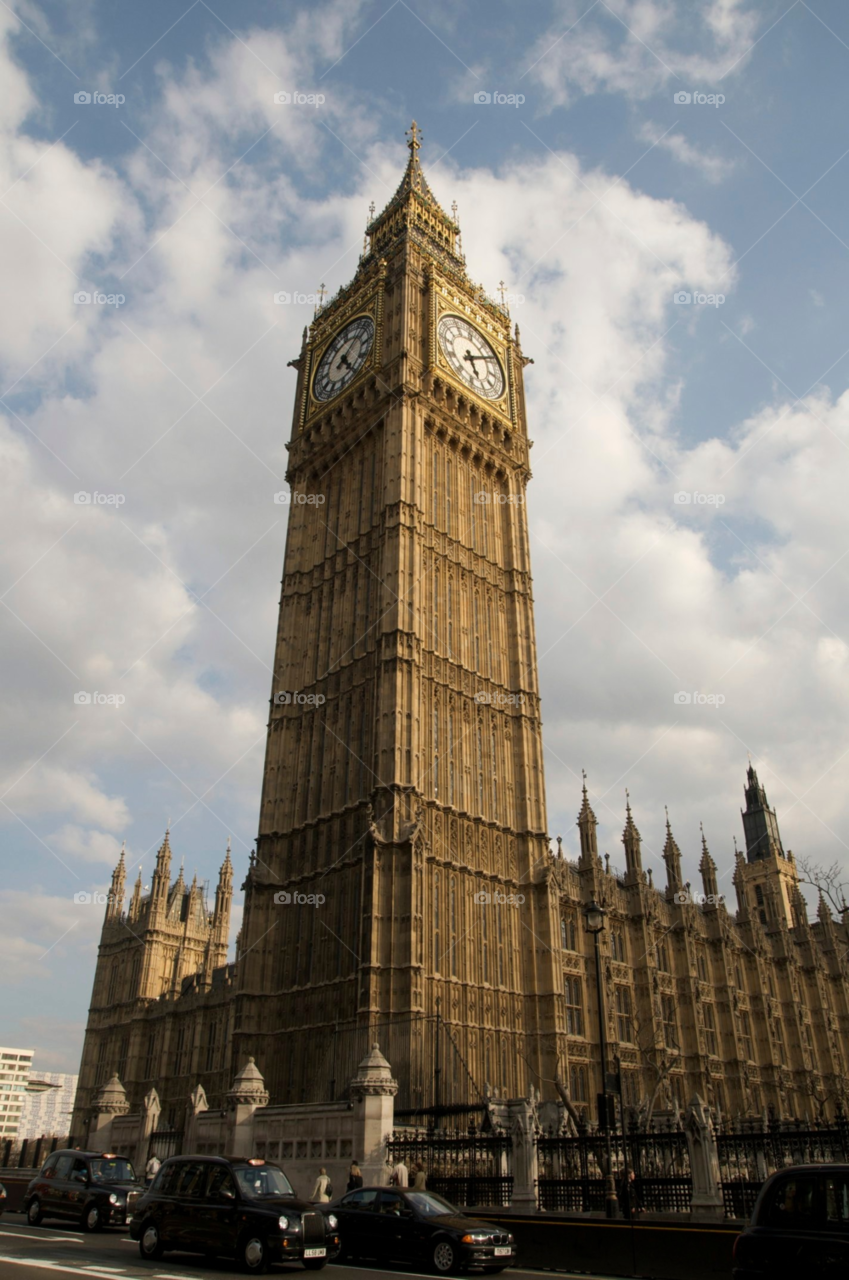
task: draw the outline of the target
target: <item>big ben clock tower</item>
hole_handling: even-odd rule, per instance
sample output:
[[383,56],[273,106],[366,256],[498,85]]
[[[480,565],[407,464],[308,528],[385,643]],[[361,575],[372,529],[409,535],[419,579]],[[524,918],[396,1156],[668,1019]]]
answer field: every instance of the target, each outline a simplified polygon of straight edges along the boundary
[[537,910],[533,884],[549,860],[525,493],[530,474],[519,340],[505,309],[467,278],[457,222],[436,203],[420,166],[416,123],[409,133],[410,160],[394,198],[368,225],[366,248],[353,281],[318,311],[300,353],[288,472],[292,494],[281,596],[257,852],[248,873],[237,982],[233,1061],[255,1056],[275,1102],[325,1099],[330,1081],[345,1082],[370,1042],[377,1038],[401,1086],[400,1106],[417,1107],[466,1095],[486,1082],[511,1092],[527,1084],[525,1061],[537,1062],[547,1030],[538,1003],[551,988],[549,908]]

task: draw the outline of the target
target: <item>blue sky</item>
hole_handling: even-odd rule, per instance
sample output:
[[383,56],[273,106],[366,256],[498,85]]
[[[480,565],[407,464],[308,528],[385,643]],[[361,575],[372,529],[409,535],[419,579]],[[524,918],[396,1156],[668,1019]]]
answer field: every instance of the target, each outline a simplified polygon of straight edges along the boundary
[[[274,291],[336,290],[354,273],[369,201],[386,202],[406,161],[404,134],[414,116],[425,133],[421,159],[445,208],[458,201],[470,274],[491,289],[506,280],[527,354],[534,475],[529,502],[547,758],[549,829],[573,849],[581,767],[588,769],[604,845],[618,862],[626,785],[651,859],[659,854],[665,802],[692,875],[701,819],[727,885],[747,751],[756,759],[789,845],[826,863],[846,860],[846,463],[849,444],[849,236],[847,221],[849,14],[836,0],[788,5],[735,0],[500,3],[148,3],[14,4],[0,12],[4,82],[0,259],[12,298],[0,320],[5,722],[0,838],[4,863],[4,1042],[39,1047],[43,1069],[75,1069],[89,994],[100,912],[74,906],[73,893],[103,887],[122,840],[146,873],[169,816],[175,853],[213,883],[230,833],[239,882],[255,832],[284,525],[271,497],[282,485],[295,375],[287,368],[312,309],[274,306]],[[124,705],[74,706],[79,688],[125,697]],[[122,306],[74,304],[75,291],[124,295]],[[723,704],[677,706],[680,688],[723,696]],[[324,96],[320,105],[273,104],[279,91]],[[122,495],[122,504],[74,504],[76,491]],[[74,103],[77,92],[123,95],[122,103]],[[678,292],[724,297],[718,305],[674,303]],[[718,495],[722,502],[676,504],[676,492]],[[478,93],[524,97],[520,104],[474,102]]]

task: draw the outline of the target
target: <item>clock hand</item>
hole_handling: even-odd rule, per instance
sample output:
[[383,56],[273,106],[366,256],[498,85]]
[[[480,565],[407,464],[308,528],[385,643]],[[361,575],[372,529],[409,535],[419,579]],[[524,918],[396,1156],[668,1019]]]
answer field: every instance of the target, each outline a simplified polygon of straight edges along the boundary
[[476,367],[474,362],[480,359],[486,358],[479,355],[473,355],[471,351],[468,348],[463,358],[468,361],[472,362],[473,366],[473,369],[476,375]]
[[338,367],[342,367],[343,365],[350,370],[353,367],[347,357],[347,353],[342,353],[339,358]]

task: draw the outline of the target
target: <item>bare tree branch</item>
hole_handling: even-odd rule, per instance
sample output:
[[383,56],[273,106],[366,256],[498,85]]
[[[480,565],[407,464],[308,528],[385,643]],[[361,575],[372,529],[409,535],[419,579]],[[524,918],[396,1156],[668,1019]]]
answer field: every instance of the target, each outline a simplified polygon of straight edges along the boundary
[[849,881],[844,867],[836,861],[826,868],[807,855],[795,856],[795,863],[799,876],[800,883],[806,884],[816,889],[825,899],[839,917],[847,909],[847,894],[849,894]]

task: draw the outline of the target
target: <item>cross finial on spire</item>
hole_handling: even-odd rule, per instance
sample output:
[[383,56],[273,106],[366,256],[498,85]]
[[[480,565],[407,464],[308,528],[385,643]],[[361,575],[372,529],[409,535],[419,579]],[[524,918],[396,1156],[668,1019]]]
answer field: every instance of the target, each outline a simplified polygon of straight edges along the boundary
[[411,154],[414,158],[421,145],[419,129],[415,120],[413,120],[410,130],[407,133],[408,140],[407,144]]
[[324,282],[322,282],[319,288],[318,294],[316,295],[317,301],[314,310],[314,315],[317,315],[323,306],[327,291]]
[[457,202],[458,201],[454,200],[451,206],[451,210],[455,224],[457,222],[458,206]]
[[630,797],[628,788],[625,789],[626,799],[626,812],[630,814]]
[[505,301],[505,291],[506,287],[505,283],[502,278],[499,282],[499,289],[501,300],[501,304],[503,308]]

